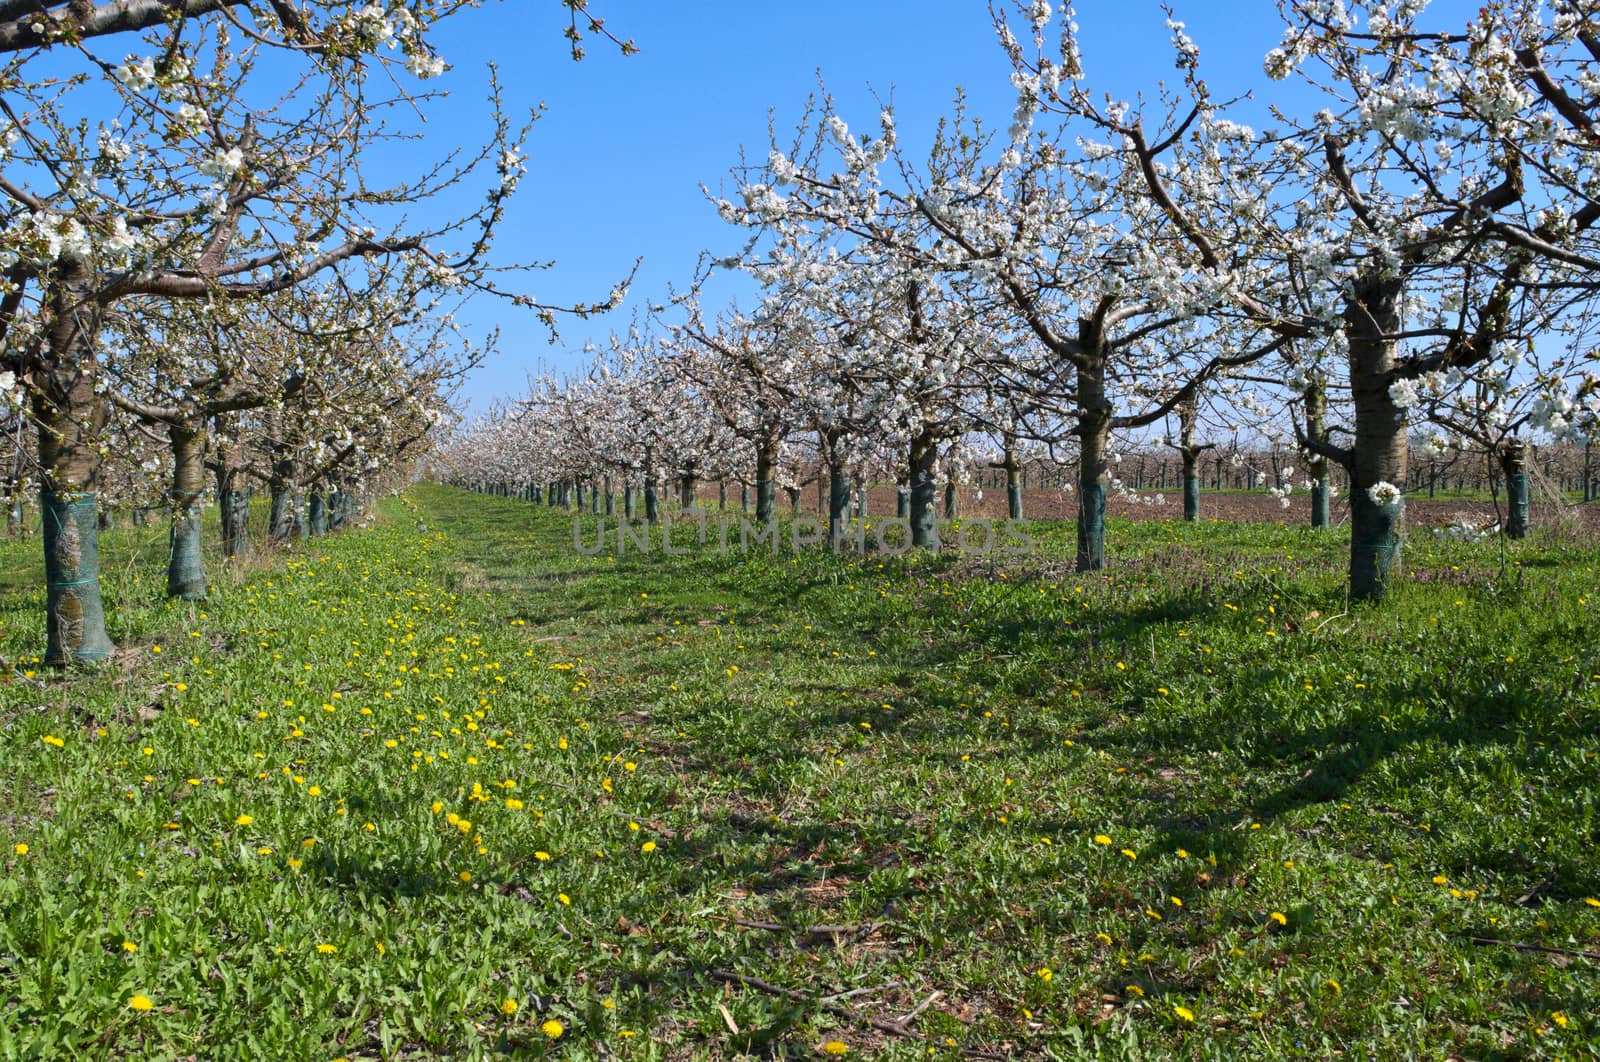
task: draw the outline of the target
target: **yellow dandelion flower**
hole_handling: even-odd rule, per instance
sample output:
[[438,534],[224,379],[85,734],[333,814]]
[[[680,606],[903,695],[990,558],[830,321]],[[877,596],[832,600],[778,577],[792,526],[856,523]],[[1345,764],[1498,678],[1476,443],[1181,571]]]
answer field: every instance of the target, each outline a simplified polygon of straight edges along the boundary
[[1174,1005],[1174,1012],[1181,1020],[1191,1023],[1195,1021],[1195,1016],[1192,1010],[1180,1005]]
[[1270,920],[1285,927],[1288,921],[1285,915],[1277,911],[1272,911],[1269,916]]
[[241,814],[235,819],[235,824],[239,826],[250,826],[254,821],[253,816],[246,814]]
[[821,1051],[826,1055],[838,1057],[845,1055],[849,1050],[847,1045],[840,1041],[829,1041],[821,1045]]
[[336,946],[328,943],[320,943],[316,945],[316,951],[321,954],[334,954],[338,950]]
[[128,1000],[128,1007],[133,1010],[141,1012],[146,1012],[153,1009],[153,1001],[147,996],[140,994],[135,994]]
[[26,856],[30,850],[29,844],[19,842],[14,845],[14,853],[18,856]]
[[515,999],[507,998],[501,1002],[499,1008],[502,1014],[509,1016],[513,1015],[517,1012],[519,1004]]
[[1109,836],[1102,834],[1097,834],[1093,839],[1095,843],[1104,846],[1108,846],[1112,844],[1112,840]]
[[564,1034],[565,1029],[561,1022],[551,1019],[544,1022],[540,1027],[540,1031],[548,1038],[552,1040],[560,1038]]

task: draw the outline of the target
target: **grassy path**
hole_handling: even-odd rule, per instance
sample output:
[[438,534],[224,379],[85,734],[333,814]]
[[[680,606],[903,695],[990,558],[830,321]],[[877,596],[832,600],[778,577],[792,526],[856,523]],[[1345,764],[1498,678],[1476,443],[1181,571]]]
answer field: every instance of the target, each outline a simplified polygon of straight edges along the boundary
[[[1600,875],[1593,858],[1600,770],[1600,653],[1591,632],[1600,555],[1519,547],[1503,577],[1496,546],[1411,544],[1409,581],[1382,613],[1341,614],[1338,543],[1291,528],[1117,524],[1112,575],[1073,579],[1066,528],[1040,528],[1036,554],[1015,562],[723,555],[580,556],[568,518],[530,505],[428,487],[374,531],[326,540],[191,611],[141,596],[152,572],[124,596],[134,667],[69,683],[26,673],[28,581],[0,581],[0,655],[25,663],[0,679],[0,1056],[806,1058],[830,1044],[873,1058],[956,1057],[963,1048],[1031,1057],[1120,1056],[1573,1056],[1596,1044],[1595,960],[1569,953],[1600,950]],[[916,1040],[872,1028],[916,1010]],[[841,997],[853,1017],[773,992]],[[34,561],[18,544],[0,543],[8,574]],[[1551,953],[1471,943],[1471,936],[1562,949]]]

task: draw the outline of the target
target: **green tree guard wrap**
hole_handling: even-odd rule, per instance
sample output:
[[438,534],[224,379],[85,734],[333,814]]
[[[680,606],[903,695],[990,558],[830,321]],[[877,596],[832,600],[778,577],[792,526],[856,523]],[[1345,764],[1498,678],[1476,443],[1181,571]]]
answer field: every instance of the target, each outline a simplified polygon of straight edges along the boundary
[[105,661],[114,649],[105,629],[98,573],[96,496],[92,491],[68,496],[43,491],[41,501],[47,584],[47,666],[60,666],[75,662],[93,664]]
[[1013,520],[1020,520],[1023,515],[1022,497],[1020,481],[1015,471],[1008,471],[1007,493],[1008,517]]
[[956,485],[953,480],[947,480],[944,490],[944,517],[947,521],[956,519],[958,514],[958,497]]
[[749,514],[750,504],[749,490],[748,486],[741,486],[740,493],[740,507],[741,513]]
[[340,531],[345,521],[346,513],[344,499],[344,491],[335,489],[329,496],[329,500],[327,521],[329,534]]
[[910,495],[912,540],[915,547],[939,551],[940,543],[936,509],[937,487],[936,476],[933,470],[913,469],[911,475]]
[[911,502],[909,486],[900,483],[896,487],[896,515],[898,519],[904,520],[909,518]]
[[623,494],[624,508],[624,519],[631,521],[636,518],[636,501],[634,489],[631,485],[625,485]]
[[226,490],[219,497],[219,519],[221,523],[224,554],[230,559],[239,557],[248,546],[248,496],[244,491]]
[[271,489],[269,512],[269,533],[272,541],[281,542],[289,540],[294,533],[294,519],[293,508],[289,492],[285,489],[276,486]]
[[774,517],[776,485],[774,479],[757,480],[756,523],[763,524],[771,521]]
[[1514,539],[1521,539],[1527,536],[1530,525],[1530,492],[1529,477],[1527,473],[1521,472],[1507,477],[1508,521],[1506,531],[1507,536]]
[[1183,490],[1184,508],[1183,515],[1185,521],[1194,522],[1198,520],[1200,509],[1200,485],[1198,477],[1189,477],[1184,480]]
[[1104,570],[1105,565],[1105,520],[1107,485],[1099,482],[1080,483],[1077,534],[1076,570],[1080,572]]
[[167,595],[187,601],[200,601],[206,598],[206,578],[201,561],[201,543],[202,517],[201,495],[197,492],[182,492],[174,491],[169,494],[172,504],[167,581]]
[[659,502],[655,485],[653,481],[646,483],[644,490],[645,518],[647,523],[655,524],[659,522]]
[[847,526],[850,519],[850,484],[847,477],[837,474],[831,474],[829,484],[829,547],[837,551],[841,548]]
[[1331,522],[1331,495],[1328,478],[1324,476],[1314,481],[1311,493],[1311,526],[1315,529],[1321,529],[1329,527]]
[[325,535],[328,531],[328,525],[326,499],[323,493],[319,491],[314,491],[309,494],[308,501],[308,533],[313,537]]
[[1401,553],[1404,506],[1403,498],[1387,508],[1373,502],[1365,489],[1352,488],[1350,495],[1351,525],[1350,590],[1352,599],[1360,601],[1381,601],[1385,595],[1389,579]]

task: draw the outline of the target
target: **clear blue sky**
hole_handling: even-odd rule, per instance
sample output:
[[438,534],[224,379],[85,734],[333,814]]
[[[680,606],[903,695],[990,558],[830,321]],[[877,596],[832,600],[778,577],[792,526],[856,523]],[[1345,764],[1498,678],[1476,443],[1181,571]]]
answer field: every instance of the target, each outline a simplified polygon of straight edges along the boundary
[[[983,0],[807,0],[803,2],[683,3],[672,0],[590,0],[619,36],[635,39],[641,53],[624,59],[609,42],[590,41],[588,58],[576,65],[565,55],[560,7],[552,0],[508,0],[456,17],[436,41],[454,68],[441,82],[452,96],[430,112],[434,149],[482,129],[484,69],[491,60],[500,67],[508,106],[548,105],[529,142],[529,167],[497,245],[501,261],[555,260],[555,268],[529,278],[534,294],[544,302],[601,301],[638,256],[645,261],[624,308],[592,320],[563,320],[561,342],[552,346],[533,315],[480,297],[462,316],[476,334],[500,326],[502,353],[471,379],[463,394],[477,410],[495,397],[518,391],[539,364],[559,370],[579,366],[583,344],[627,327],[632,309],[688,277],[702,248],[730,252],[739,241],[705,201],[700,183],[716,187],[744,145],[755,160],[766,157],[768,112],[775,108],[779,132],[791,130],[819,70],[856,129],[866,128],[878,113],[868,88],[894,96],[902,142],[920,148],[959,86],[967,91],[972,112],[1005,126],[1014,102],[1007,61],[996,42]],[[1126,97],[1174,76],[1166,19],[1156,0],[1082,0],[1077,7],[1089,84]],[[1260,60],[1282,35],[1272,0],[1188,0],[1177,12],[1202,50],[1202,69],[1216,96],[1267,86]]]

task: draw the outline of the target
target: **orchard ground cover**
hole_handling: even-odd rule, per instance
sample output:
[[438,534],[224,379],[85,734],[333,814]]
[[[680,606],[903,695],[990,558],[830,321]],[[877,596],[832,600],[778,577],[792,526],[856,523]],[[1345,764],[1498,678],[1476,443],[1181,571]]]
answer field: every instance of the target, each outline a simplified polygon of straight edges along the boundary
[[[1112,522],[1112,572],[1071,574],[1072,525],[1035,524],[1029,558],[689,554],[578,555],[568,515],[521,502],[421,486],[370,530],[311,542],[246,573],[197,608],[161,601],[162,539],[149,528],[108,534],[108,589],[125,663],[95,678],[38,673],[36,542],[0,542],[0,759],[0,1057],[502,1057],[958,1057],[963,1050],[1029,1056],[1578,1057],[1596,1048],[1595,952],[1600,951],[1600,869],[1593,858],[1600,769],[1600,654],[1590,621],[1600,589],[1600,550],[1543,536],[1510,547],[1413,537],[1391,602],[1348,612],[1341,597],[1344,533],[1255,525]],[[878,1027],[910,1015],[915,1039]]]

